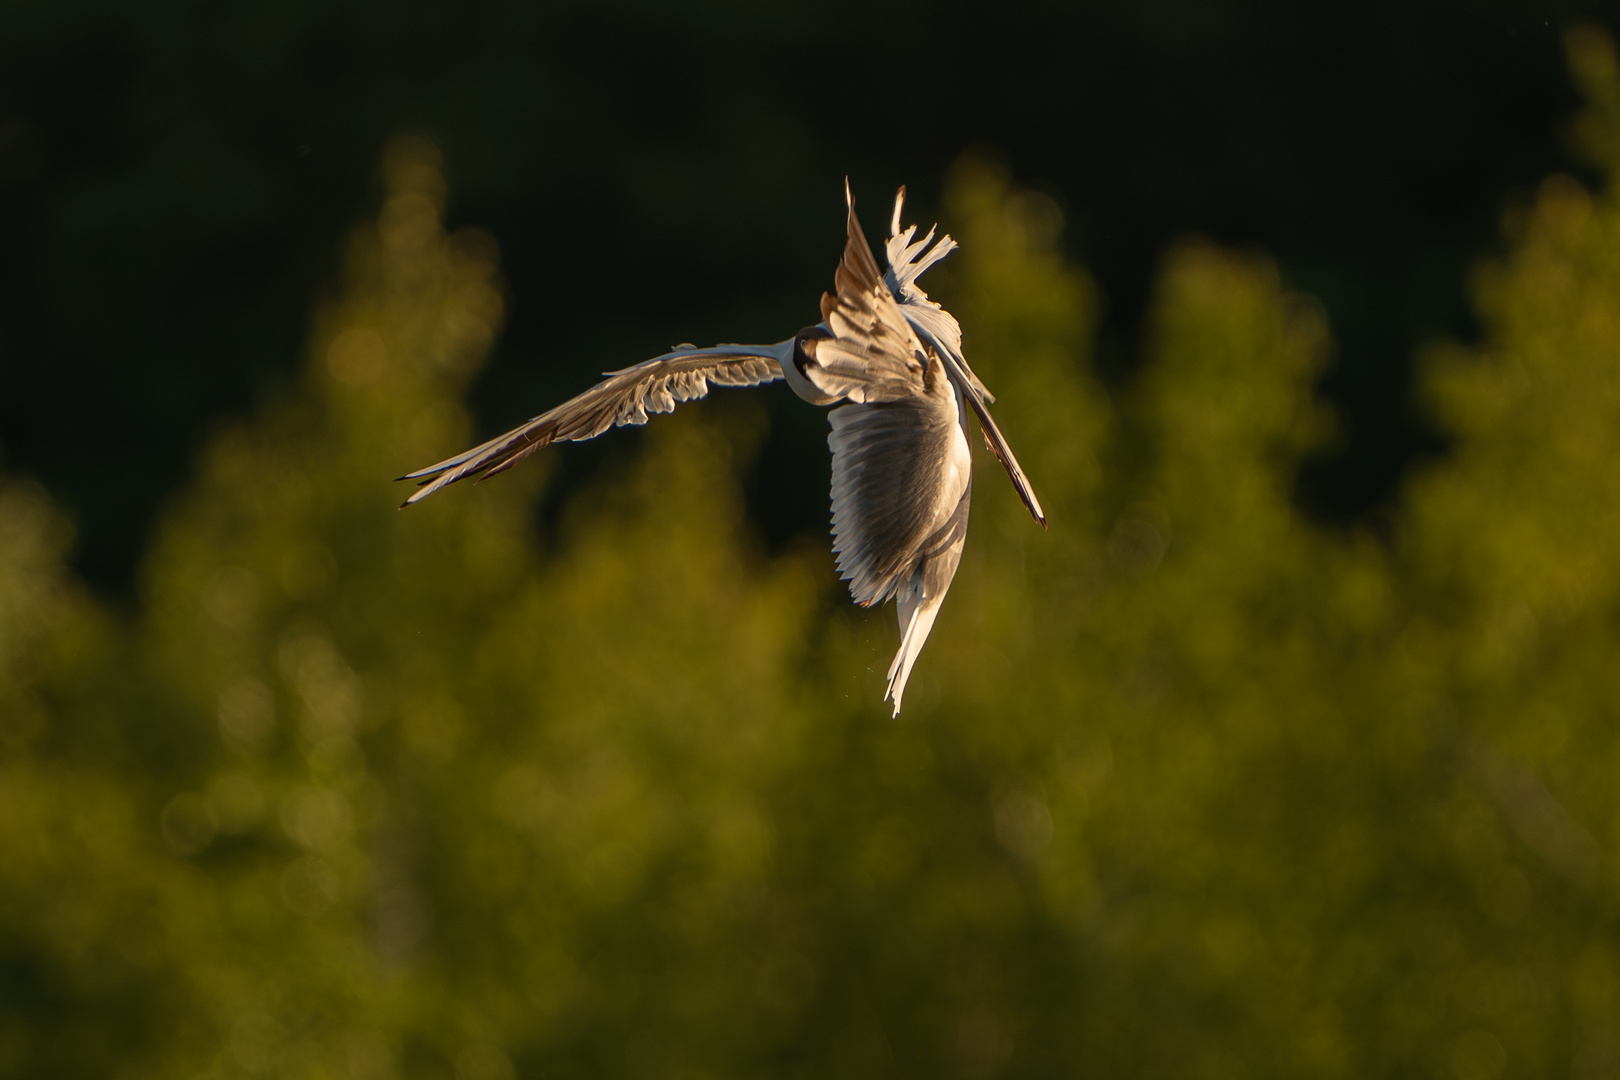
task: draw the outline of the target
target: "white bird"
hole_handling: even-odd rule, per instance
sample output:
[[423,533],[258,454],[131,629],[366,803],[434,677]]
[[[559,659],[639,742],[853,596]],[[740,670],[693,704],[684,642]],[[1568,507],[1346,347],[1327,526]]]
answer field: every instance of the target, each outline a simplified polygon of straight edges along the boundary
[[897,193],[886,250],[890,269],[881,275],[855,214],[847,183],[847,240],[833,295],[822,294],[822,322],[774,345],[685,346],[634,366],[610,373],[596,387],[484,444],[403,477],[421,483],[406,507],[469,475],[481,479],[504,471],[551,442],[590,439],[615,426],[646,423],[648,413],[671,412],[676,403],[705,397],[710,386],[754,386],[784,379],[799,397],[815,405],[831,405],[832,529],[837,566],[856,603],[869,607],[893,598],[897,603],[902,642],[887,673],[887,694],[898,717],[905,685],[957,570],[965,540],[972,484],[967,408],[977,415],[984,438],[1038,524],[1047,526],[1040,504],[987,408],[994,398],[970,369],[962,353],[960,324],[917,285],[915,279],[958,246],[947,234],[934,241],[934,229],[913,243],[916,227],[899,228],[905,189]]

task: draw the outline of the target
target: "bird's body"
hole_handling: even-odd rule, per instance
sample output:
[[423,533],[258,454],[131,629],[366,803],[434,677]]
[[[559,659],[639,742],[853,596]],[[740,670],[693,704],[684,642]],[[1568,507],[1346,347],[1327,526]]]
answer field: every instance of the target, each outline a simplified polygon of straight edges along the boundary
[[962,357],[960,325],[914,283],[919,275],[957,246],[947,235],[934,244],[933,232],[913,244],[915,228],[899,229],[904,188],[896,198],[887,250],[890,269],[880,274],[849,200],[846,250],[836,276],[836,295],[822,296],[823,322],[775,345],[678,349],[608,376],[593,389],[493,440],[403,478],[421,481],[406,506],[461,478],[494,476],[553,441],[589,439],[614,426],[645,423],[648,413],[672,411],[676,403],[703,397],[710,386],[756,386],[783,378],[796,395],[814,405],[831,405],[833,539],[838,568],[857,603],[868,606],[896,599],[902,642],[886,677],[896,716],[911,671],[959,564],[965,539],[972,484],[968,412],[976,414],[987,442],[1037,521],[1046,525],[1039,503],[987,409],[992,398]]

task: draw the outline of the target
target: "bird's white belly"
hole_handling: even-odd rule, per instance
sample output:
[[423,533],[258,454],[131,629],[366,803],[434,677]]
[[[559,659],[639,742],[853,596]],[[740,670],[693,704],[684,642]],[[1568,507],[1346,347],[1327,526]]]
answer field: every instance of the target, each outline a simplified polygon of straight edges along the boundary
[[972,465],[971,450],[962,425],[958,423],[952,427],[952,438],[949,452],[946,483],[947,501],[952,508],[969,486]]
[[940,499],[935,515],[937,525],[950,516],[968,488],[971,480],[972,457],[963,414],[963,403],[959,391],[953,386],[952,402],[955,414],[951,428],[950,442],[947,450],[943,481],[940,491]]

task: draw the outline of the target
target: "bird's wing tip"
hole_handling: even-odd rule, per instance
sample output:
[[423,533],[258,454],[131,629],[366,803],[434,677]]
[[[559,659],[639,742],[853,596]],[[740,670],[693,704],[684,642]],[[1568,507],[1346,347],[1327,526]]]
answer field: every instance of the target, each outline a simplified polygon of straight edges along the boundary
[[434,493],[444,486],[437,478],[430,478],[419,482],[418,487],[404,502],[400,504],[400,509],[412,506],[422,501],[428,496]]

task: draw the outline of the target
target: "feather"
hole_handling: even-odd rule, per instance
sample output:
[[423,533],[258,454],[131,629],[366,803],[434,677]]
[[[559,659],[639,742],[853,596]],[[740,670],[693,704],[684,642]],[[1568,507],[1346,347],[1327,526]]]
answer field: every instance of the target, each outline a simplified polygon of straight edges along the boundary
[[916,278],[956,248],[956,242],[947,235],[934,242],[935,227],[920,241],[912,242],[917,226],[900,227],[905,188],[897,193],[886,252],[891,267],[884,278],[896,298],[905,317],[922,344],[938,352],[950,380],[958,386],[978,419],[987,446],[1004,468],[1022,502],[1043,529],[1048,525],[1032,486],[987,407],[995,398],[969,367],[962,350],[962,333],[958,321],[916,285]]
[[971,466],[958,399],[936,352],[925,349],[901,314],[894,296],[880,276],[851,204],[848,217],[846,251],[836,279],[838,291],[828,323],[833,337],[817,342],[815,366],[805,374],[829,391],[835,378],[848,403],[830,412],[833,473],[831,496],[835,555],[855,601],[868,606],[894,597],[928,557],[932,539],[960,506],[963,530]]
[[782,365],[792,347],[792,340],[770,346],[725,345],[701,350],[686,346],[632,367],[606,373],[604,381],[569,401],[477,447],[400,478],[420,481],[421,486],[403,505],[414,504],[442,488],[472,475],[480,479],[506,471],[529,455],[555,441],[578,441],[596,437],[613,426],[645,424],[649,414],[672,412],[676,404],[705,397],[711,385],[733,387],[762,385],[783,377]]

